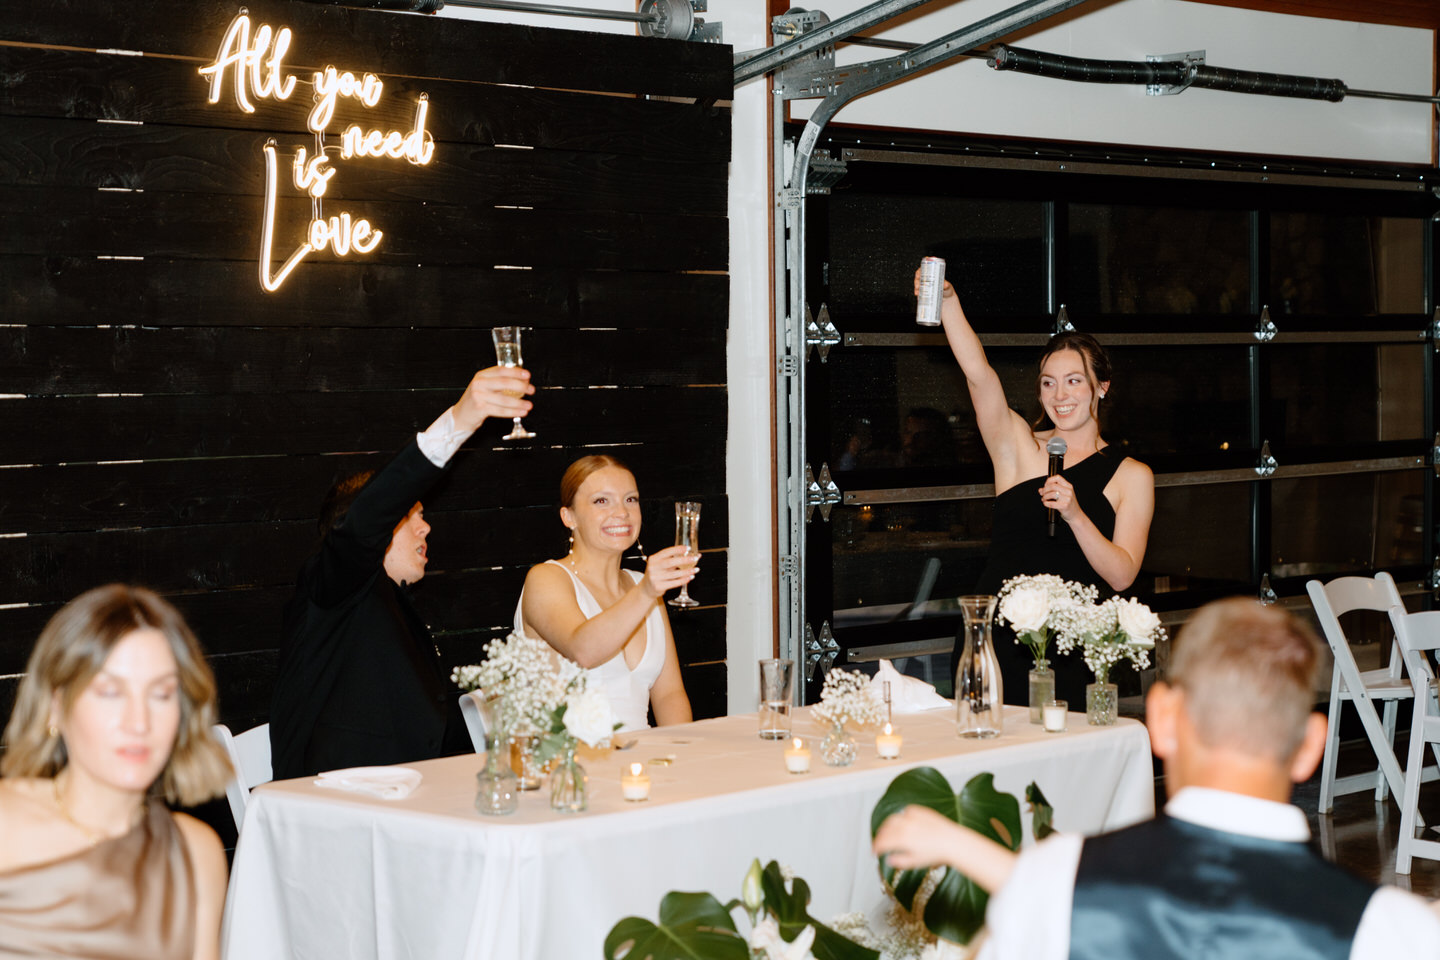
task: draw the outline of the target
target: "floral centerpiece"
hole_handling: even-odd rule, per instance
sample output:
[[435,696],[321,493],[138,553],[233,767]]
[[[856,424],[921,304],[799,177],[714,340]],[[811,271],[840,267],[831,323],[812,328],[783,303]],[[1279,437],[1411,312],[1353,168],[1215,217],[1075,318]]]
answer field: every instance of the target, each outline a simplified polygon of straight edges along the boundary
[[1158,617],[1148,606],[1133,598],[1112,597],[1101,603],[1070,608],[1059,617],[1057,627],[1057,648],[1064,652],[1079,647],[1086,663],[1096,677],[1096,682],[1087,686],[1087,718],[1093,726],[1115,723],[1118,700],[1115,685],[1108,682],[1110,669],[1122,659],[1128,659],[1138,671],[1150,665],[1149,651],[1168,637]]
[[857,751],[855,740],[845,729],[845,725],[852,722],[858,726],[878,725],[885,720],[884,704],[867,677],[858,671],[831,670],[826,676],[822,689],[821,700],[812,710],[812,716],[831,727],[821,746],[822,759],[830,766],[845,766],[854,761]]
[[533,760],[541,767],[557,756],[562,758],[551,774],[551,806],[571,813],[587,808],[585,771],[575,760],[575,752],[580,741],[592,747],[605,745],[617,726],[607,698],[600,691],[588,688],[588,674],[572,661],[559,655],[545,642],[522,633],[512,633],[503,639],[487,643],[485,663],[456,667],[451,678],[464,690],[482,689],[490,698],[498,698],[498,706],[493,710],[497,741],[512,736],[537,737]]
[[1033,656],[1034,664],[1029,676],[1030,723],[1041,724],[1043,704],[1055,696],[1055,679],[1047,657],[1049,643],[1069,610],[1077,606],[1086,607],[1094,604],[1099,594],[1096,587],[1049,574],[1016,576],[1005,581],[998,596],[998,619],[1012,628],[1016,641],[1026,646]]

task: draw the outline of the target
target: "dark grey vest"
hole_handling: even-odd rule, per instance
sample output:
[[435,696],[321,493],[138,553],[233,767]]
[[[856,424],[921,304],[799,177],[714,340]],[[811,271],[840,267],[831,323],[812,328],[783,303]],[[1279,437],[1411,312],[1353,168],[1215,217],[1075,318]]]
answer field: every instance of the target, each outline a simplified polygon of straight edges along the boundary
[[1348,958],[1358,922],[1375,887],[1326,862],[1309,844],[1252,838],[1207,828],[1161,815],[1154,820],[1085,841],[1078,864],[1071,929],[1071,960],[1311,960]]

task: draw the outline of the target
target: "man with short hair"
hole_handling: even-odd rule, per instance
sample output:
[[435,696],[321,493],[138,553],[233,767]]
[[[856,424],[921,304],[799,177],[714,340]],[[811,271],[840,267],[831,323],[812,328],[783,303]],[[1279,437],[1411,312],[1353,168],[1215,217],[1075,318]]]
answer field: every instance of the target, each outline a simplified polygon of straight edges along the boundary
[[319,549],[305,562],[285,611],[278,673],[272,699],[270,730],[273,775],[280,780],[345,767],[409,762],[472,749],[457,706],[458,693],[447,684],[430,633],[403,589],[425,576],[428,527],[419,500],[443,474],[453,454],[489,416],[508,420],[531,412],[529,372],[519,368],[493,367],[476,373],[461,398],[378,472],[348,476],[333,487],[322,504]]
[[926,808],[910,806],[883,823],[873,847],[899,869],[947,863],[993,893],[987,912],[989,935],[981,958],[1041,960],[1155,958],[1440,958],[1440,918],[1419,898],[1392,887],[1376,887],[1327,862],[1312,848],[1305,814],[1288,803],[1293,783],[1307,780],[1324,754],[1326,717],[1311,712],[1321,645],[1307,625],[1283,610],[1239,597],[1206,605],[1182,628],[1167,683],[1156,683],[1147,697],[1147,720],[1153,752],[1163,761],[1170,802],[1156,819],[1091,839],[1058,833],[1018,855]]

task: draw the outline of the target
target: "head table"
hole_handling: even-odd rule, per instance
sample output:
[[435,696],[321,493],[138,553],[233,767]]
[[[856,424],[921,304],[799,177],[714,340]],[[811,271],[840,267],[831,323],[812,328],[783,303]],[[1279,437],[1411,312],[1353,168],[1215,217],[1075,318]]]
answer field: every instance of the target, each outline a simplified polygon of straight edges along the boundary
[[[733,716],[638,732],[638,744],[626,750],[581,755],[589,774],[589,811],[569,815],[551,812],[546,788],[524,794],[518,814],[484,817],[473,810],[479,755],[412,763],[425,779],[408,798],[391,801],[316,787],[312,778],[277,782],[258,787],[250,801],[237,849],[226,908],[224,943],[226,960],[279,960],[283,958],[373,960],[564,960],[601,956],[604,937],[614,923],[631,914],[656,919],[660,898],[669,890],[710,891],[723,902],[737,896],[751,859],[778,860],[812,885],[812,913],[823,921],[843,911],[875,912],[885,899],[869,844],[870,812],[893,778],[904,769],[926,765],[938,768],[957,790],[975,773],[993,772],[997,788],[1018,796],[1035,780],[1054,806],[1057,829],[1090,833],[1130,824],[1154,814],[1152,767],[1144,726],[1126,719],[1111,727],[1088,727],[1082,715],[1071,714],[1068,733],[1046,734],[1019,707],[1006,708],[1003,737],[986,741],[957,739],[951,710],[894,717],[905,742],[900,760],[877,760],[873,732],[858,734],[859,758],[848,768],[825,767],[818,754],[823,729],[799,709],[793,725],[813,751],[811,773],[788,774],[781,742],[758,739],[756,715]],[[621,768],[643,761],[653,782],[650,800],[637,803],[621,799]]]

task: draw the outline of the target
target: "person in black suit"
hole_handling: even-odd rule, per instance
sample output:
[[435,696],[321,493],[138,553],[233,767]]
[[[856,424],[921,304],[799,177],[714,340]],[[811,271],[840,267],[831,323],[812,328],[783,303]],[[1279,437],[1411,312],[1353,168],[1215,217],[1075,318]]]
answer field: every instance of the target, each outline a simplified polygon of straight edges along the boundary
[[426,538],[430,529],[419,501],[443,473],[454,452],[489,417],[507,419],[528,414],[533,406],[524,396],[535,392],[525,369],[494,367],[476,373],[461,398],[380,470],[347,477],[332,488],[321,507],[319,547],[301,568],[293,596],[285,607],[278,673],[272,699],[270,730],[273,775],[280,780],[351,766],[393,764],[470,751],[470,742],[425,623],[412,606],[405,587],[423,578],[428,560]]

